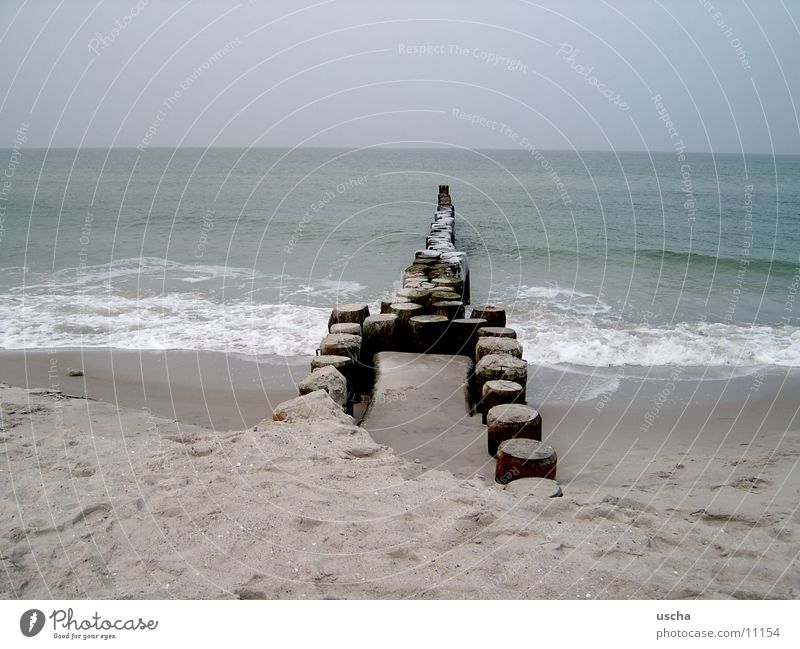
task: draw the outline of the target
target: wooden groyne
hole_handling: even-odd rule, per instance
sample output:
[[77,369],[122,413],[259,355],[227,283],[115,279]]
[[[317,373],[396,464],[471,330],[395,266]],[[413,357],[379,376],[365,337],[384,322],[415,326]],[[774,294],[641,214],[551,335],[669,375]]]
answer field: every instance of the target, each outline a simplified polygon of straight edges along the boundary
[[[470,300],[470,273],[466,254],[456,249],[456,214],[447,185],[442,185],[424,249],[416,250],[412,263],[402,272],[402,287],[380,302],[380,314],[371,314],[367,304],[339,304],[331,311],[327,333],[311,363],[311,373],[298,384],[301,400],[326,398],[322,391],[349,414],[353,414],[355,404],[378,403],[384,422],[392,409],[415,414],[415,435],[424,437],[428,429],[431,437],[442,433],[443,417],[452,418],[465,436],[470,427],[459,421],[481,414],[486,451],[498,459],[495,478],[501,485],[521,478],[555,479],[557,458],[553,447],[542,445],[542,420],[537,410],[527,404],[526,394],[528,365],[514,330],[507,327],[505,310],[495,305],[472,306],[470,317],[465,317]],[[406,383],[415,381],[421,389],[414,402],[392,402],[391,395],[399,394],[393,386],[401,375]],[[459,418],[452,398],[461,391],[465,410]],[[458,372],[441,372],[442,365],[457,362]],[[431,387],[434,379],[449,381],[452,385]],[[295,409],[311,412],[315,409],[298,402]],[[445,397],[450,405],[443,409],[435,405]],[[367,405],[367,421],[377,408]],[[430,372],[434,366],[440,368],[432,380]],[[285,413],[288,402],[275,409]]]

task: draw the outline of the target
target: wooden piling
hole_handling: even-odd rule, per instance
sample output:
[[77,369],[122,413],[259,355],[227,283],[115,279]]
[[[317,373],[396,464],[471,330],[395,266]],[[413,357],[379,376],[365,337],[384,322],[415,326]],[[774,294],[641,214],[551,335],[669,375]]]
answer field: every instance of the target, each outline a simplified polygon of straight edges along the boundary
[[395,328],[395,340],[398,351],[413,351],[414,347],[409,322],[412,317],[418,315],[423,315],[424,309],[420,304],[406,302],[392,304],[389,308],[389,313],[397,316]]
[[373,365],[373,359],[374,355],[382,351],[395,351],[396,345],[395,337],[396,331],[397,314],[387,314],[373,315],[366,318],[362,327],[363,331],[362,344],[362,359],[363,363],[369,366]]
[[492,305],[485,305],[487,306],[473,307],[471,317],[476,318],[483,318],[487,320],[488,326],[499,327],[506,327],[506,317],[505,310],[499,307]]
[[349,334],[329,334],[323,338],[320,347],[320,351],[321,355],[325,355],[344,356],[352,359],[355,364],[359,362],[362,337]]
[[522,347],[520,343],[513,339],[508,338],[490,337],[480,337],[476,343],[475,358],[475,363],[479,362],[484,356],[491,354],[509,354],[517,358],[522,358]]
[[459,301],[440,301],[432,303],[430,311],[435,315],[443,316],[450,320],[463,318],[465,309],[463,302]]
[[331,325],[329,329],[329,333],[334,334],[345,334],[361,336],[362,334],[362,327],[357,323],[351,322],[349,323],[339,323]]
[[482,394],[483,386],[486,382],[493,380],[504,380],[516,382],[526,389],[527,381],[527,363],[509,354],[490,354],[484,357],[475,365],[475,377],[477,394]]
[[422,353],[438,353],[444,345],[445,334],[447,327],[449,321],[447,317],[436,315],[418,315],[410,318],[409,321],[411,338],[415,351]]
[[484,337],[496,337],[516,339],[518,335],[514,329],[506,327],[502,327],[484,326],[479,331],[479,336]]
[[344,304],[334,307],[330,316],[328,324],[329,331],[332,324],[345,323],[358,323],[360,326],[369,315],[369,308],[367,304],[356,303],[358,304]]
[[482,388],[482,423],[487,424],[487,412],[496,406],[503,404],[517,404],[525,402],[525,392],[522,386],[516,382],[503,380],[492,380],[485,383]]
[[485,325],[486,320],[473,318],[457,318],[452,321],[449,330],[449,337],[451,342],[450,353],[455,354],[462,354],[474,359],[475,348],[478,338],[478,332],[481,327]]
[[489,455],[495,456],[499,446],[504,441],[518,437],[542,441],[542,419],[537,410],[525,405],[511,403],[494,406],[488,409],[487,420],[488,430],[487,434]]
[[555,480],[557,472],[557,455],[553,448],[531,439],[516,438],[503,441],[498,448],[495,479],[499,484],[506,484],[516,479],[535,477]]

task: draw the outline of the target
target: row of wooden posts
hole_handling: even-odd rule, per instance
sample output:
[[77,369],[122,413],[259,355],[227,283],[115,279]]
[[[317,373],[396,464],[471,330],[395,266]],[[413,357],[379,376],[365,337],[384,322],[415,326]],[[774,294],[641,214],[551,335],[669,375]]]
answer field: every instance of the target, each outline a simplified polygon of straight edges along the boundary
[[414,261],[403,273],[403,287],[381,302],[381,314],[370,314],[368,304],[339,304],[332,310],[328,324],[329,333],[322,340],[317,354],[311,361],[311,373],[297,385],[301,395],[322,388],[351,415],[355,401],[371,394],[375,378],[375,355],[384,351],[467,355],[474,363],[468,384],[472,414],[481,413],[483,423],[487,425],[487,451],[497,459],[495,480],[504,484],[520,478],[535,477],[555,479],[557,459],[553,448],[542,444],[542,419],[537,410],[526,405],[527,363],[522,357],[523,350],[513,329],[507,327],[505,309],[492,305],[472,307],[470,317],[465,317],[466,306],[469,302],[469,272],[464,254],[455,250],[455,213],[447,185],[439,186],[438,206],[424,250],[417,251]]

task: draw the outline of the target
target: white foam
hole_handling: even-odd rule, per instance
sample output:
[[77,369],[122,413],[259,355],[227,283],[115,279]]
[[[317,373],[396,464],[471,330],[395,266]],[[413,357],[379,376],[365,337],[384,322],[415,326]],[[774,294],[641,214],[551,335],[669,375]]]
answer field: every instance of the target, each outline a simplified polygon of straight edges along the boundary
[[244,300],[218,302],[189,294],[171,293],[161,296],[138,297],[83,295],[37,295],[12,298],[0,314],[0,346],[7,349],[80,346],[137,349],[178,349],[230,351],[248,354],[312,355],[326,330],[328,309],[287,304],[259,304]]
[[627,324],[595,318],[559,315],[541,311],[534,317],[518,320],[511,318],[508,325],[518,330],[518,337],[524,346],[526,359],[533,363],[552,364],[566,363],[597,367],[632,365],[637,366],[655,366],[664,365],[697,366],[720,365],[747,366],[771,365],[800,367],[800,330],[794,327],[748,326],[722,324],[682,323],[661,327]]

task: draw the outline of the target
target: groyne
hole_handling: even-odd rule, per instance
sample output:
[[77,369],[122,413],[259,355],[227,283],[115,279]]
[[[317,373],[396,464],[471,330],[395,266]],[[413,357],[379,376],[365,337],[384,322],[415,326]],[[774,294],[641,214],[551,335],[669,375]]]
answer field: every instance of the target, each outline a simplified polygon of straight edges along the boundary
[[[497,460],[495,480],[502,485],[523,478],[555,480],[557,471],[556,450],[542,443],[542,417],[527,401],[528,366],[514,329],[507,327],[505,309],[495,305],[471,306],[471,314],[465,317],[470,301],[470,271],[466,253],[457,250],[457,216],[447,185],[440,185],[434,215],[422,249],[416,250],[411,264],[402,271],[402,286],[380,302],[380,313],[370,314],[369,304],[339,304],[332,309],[328,324],[329,332],[322,340],[307,375],[298,385],[301,396],[288,406],[312,413],[314,409],[302,399],[320,400],[320,390],[349,414],[366,409],[365,422],[380,426],[399,417],[414,417],[414,435],[423,441],[426,435],[434,437],[448,427],[448,420],[466,436],[466,431],[475,429],[479,415],[487,453]],[[410,404],[407,389],[401,400],[395,384],[416,390]],[[450,363],[456,371],[442,371]],[[275,409],[285,411],[286,403]]]

